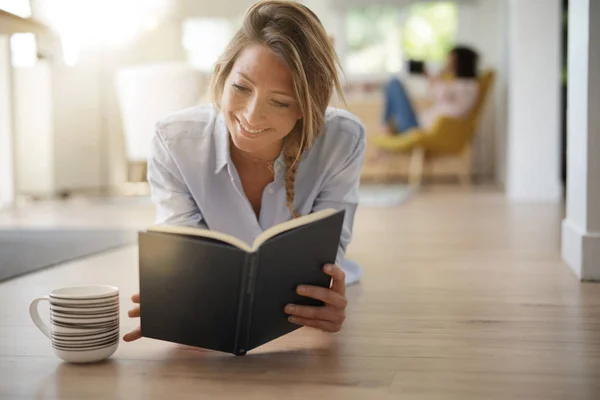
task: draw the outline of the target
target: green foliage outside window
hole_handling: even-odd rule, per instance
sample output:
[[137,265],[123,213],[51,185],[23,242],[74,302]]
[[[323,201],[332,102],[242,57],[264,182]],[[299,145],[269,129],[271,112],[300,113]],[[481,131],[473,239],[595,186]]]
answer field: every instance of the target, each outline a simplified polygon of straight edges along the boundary
[[457,24],[457,5],[453,2],[441,1],[435,2],[419,3],[404,7],[385,5],[374,5],[350,8],[347,13],[346,26],[348,50],[347,61],[350,65],[350,70],[357,72],[394,72],[401,68],[402,60],[413,59],[435,62],[440,62],[445,59],[448,51],[455,43]]
[[454,44],[457,26],[457,9],[456,4],[449,2],[441,2],[437,3],[430,3],[416,4],[412,6],[408,17],[403,28],[402,41],[402,46],[404,51],[408,58],[425,60],[430,61],[443,61],[446,57],[448,52]]

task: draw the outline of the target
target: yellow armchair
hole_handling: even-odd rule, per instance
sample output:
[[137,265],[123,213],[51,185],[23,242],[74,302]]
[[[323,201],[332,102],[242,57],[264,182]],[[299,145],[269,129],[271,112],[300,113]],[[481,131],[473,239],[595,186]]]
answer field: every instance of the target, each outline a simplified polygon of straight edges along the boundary
[[457,173],[462,183],[468,184],[471,176],[471,145],[483,108],[484,103],[494,78],[494,71],[488,70],[479,76],[480,91],[476,105],[467,118],[440,117],[429,131],[414,129],[403,134],[395,136],[381,135],[372,136],[368,139],[374,147],[392,152],[411,153],[411,158],[409,166],[409,180],[416,185],[421,183],[423,172],[427,167],[427,162],[433,158],[442,156],[446,157],[450,156],[459,158]]

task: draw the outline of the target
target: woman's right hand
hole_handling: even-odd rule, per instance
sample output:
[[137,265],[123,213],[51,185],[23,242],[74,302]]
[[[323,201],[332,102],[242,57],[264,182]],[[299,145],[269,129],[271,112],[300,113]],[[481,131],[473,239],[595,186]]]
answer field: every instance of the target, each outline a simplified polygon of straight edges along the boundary
[[[140,317],[140,309],[139,302],[140,298],[139,294],[134,294],[131,299],[134,303],[139,305],[136,306],[127,313],[130,318],[136,318]],[[130,332],[126,334],[123,338],[124,341],[129,342],[134,341],[142,337],[141,332],[141,328],[139,325],[137,328]]]

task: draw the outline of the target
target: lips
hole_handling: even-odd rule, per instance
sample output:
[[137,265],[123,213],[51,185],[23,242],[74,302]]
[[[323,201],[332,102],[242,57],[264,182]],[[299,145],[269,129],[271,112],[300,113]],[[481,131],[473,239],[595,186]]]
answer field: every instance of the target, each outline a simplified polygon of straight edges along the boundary
[[251,135],[257,135],[264,132],[268,130],[267,128],[261,129],[255,129],[248,126],[247,124],[243,123],[241,119],[237,118],[236,117],[236,121],[242,130]]

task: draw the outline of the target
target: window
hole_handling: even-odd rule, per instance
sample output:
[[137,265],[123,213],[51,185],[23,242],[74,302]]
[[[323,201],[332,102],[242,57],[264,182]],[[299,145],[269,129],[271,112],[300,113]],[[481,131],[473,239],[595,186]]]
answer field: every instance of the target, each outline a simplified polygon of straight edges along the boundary
[[454,3],[446,2],[441,3],[417,4],[412,7],[404,28],[402,44],[405,53],[409,58],[437,62],[442,62],[446,57],[447,53],[454,44],[457,28],[457,8]]
[[372,5],[348,8],[346,19],[346,33],[348,49],[345,59],[345,69],[350,74],[379,74],[401,72],[407,59],[415,59],[437,63],[442,62],[455,41],[457,26],[457,5],[452,2],[427,2],[404,7],[385,5]]

